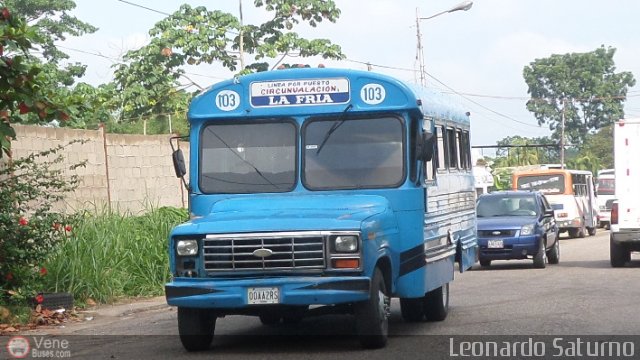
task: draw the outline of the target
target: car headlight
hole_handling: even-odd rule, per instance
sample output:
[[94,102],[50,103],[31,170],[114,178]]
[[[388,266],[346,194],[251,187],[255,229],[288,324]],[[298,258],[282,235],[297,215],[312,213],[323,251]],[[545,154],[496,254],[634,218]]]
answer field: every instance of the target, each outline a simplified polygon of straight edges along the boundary
[[353,235],[340,235],[335,237],[333,241],[334,247],[333,247],[336,252],[353,253],[358,251],[358,237]]
[[179,240],[176,245],[176,247],[177,255],[182,256],[192,256],[197,254],[198,252],[198,245],[197,240]]
[[530,235],[534,233],[534,230],[535,224],[528,224],[521,227],[520,235]]

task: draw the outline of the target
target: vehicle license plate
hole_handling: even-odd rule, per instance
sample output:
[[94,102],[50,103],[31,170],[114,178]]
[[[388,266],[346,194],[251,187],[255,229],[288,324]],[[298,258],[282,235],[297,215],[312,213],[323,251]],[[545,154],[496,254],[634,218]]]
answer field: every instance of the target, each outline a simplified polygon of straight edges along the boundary
[[263,287],[259,288],[247,288],[247,294],[248,304],[276,304],[280,302],[279,288],[273,287]]
[[488,240],[488,248],[504,248],[504,244],[502,239],[497,239],[499,240]]

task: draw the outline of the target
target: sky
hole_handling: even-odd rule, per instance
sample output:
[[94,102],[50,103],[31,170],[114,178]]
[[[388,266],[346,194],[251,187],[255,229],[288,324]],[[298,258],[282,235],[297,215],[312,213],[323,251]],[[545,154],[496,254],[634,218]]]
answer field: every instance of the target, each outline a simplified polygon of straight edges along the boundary
[[[615,56],[616,72],[629,71],[640,81],[640,41],[636,38],[640,32],[640,0],[475,0],[472,9],[443,14],[433,18],[419,21],[423,47],[427,86],[441,92],[452,93],[454,100],[471,113],[471,145],[492,145],[508,136],[537,137],[551,135],[548,126],[539,126],[532,114],[526,110],[527,86],[522,76],[523,68],[537,59],[556,54],[592,51],[603,45],[617,49]],[[336,23],[323,22],[316,28],[305,26],[293,30],[308,38],[326,38],[341,46],[348,59],[341,61],[289,58],[283,62],[323,63],[327,66],[365,70],[370,62],[373,71],[384,73],[412,83],[420,83],[416,62],[417,33],[416,16],[427,17],[455,7],[460,0],[334,0],[342,14]],[[60,44],[71,57],[71,61],[80,61],[88,66],[86,76],[81,80],[95,85],[111,81],[114,75],[112,67],[125,52],[144,45],[149,39],[148,30],[166,16],[128,3],[132,3],[167,13],[173,13],[183,3],[238,15],[238,0],[194,0],[182,1],[160,0],[75,0],[77,6],[72,13],[80,19],[99,28],[96,33],[68,39]],[[220,67],[207,65],[188,69],[189,77],[203,88],[234,74]],[[242,0],[244,23],[262,23],[269,17],[263,8],[256,9],[251,0]],[[625,107],[627,117],[640,117],[640,85],[630,89]]]

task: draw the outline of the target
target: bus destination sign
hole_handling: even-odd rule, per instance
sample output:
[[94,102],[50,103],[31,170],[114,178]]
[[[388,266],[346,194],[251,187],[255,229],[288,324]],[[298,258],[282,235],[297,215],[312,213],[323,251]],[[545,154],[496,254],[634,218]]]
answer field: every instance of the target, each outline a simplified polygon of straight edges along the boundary
[[327,78],[325,79],[302,79],[279,81],[252,82],[250,88],[250,93],[251,105],[254,107],[272,107],[293,106],[343,104],[350,101],[350,87],[349,80],[345,78]]

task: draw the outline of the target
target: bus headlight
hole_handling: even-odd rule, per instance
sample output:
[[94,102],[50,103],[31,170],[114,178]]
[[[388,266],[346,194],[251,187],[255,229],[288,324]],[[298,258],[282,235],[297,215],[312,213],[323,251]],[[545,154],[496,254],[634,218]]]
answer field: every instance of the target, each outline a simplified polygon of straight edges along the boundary
[[336,252],[345,253],[353,253],[358,251],[358,237],[354,235],[339,235],[334,238],[333,243],[333,247]]
[[177,255],[182,256],[192,256],[197,254],[198,252],[198,245],[197,240],[179,240],[176,245],[176,247]]
[[533,224],[528,224],[521,227],[520,235],[522,235],[524,236],[533,234],[535,225]]

